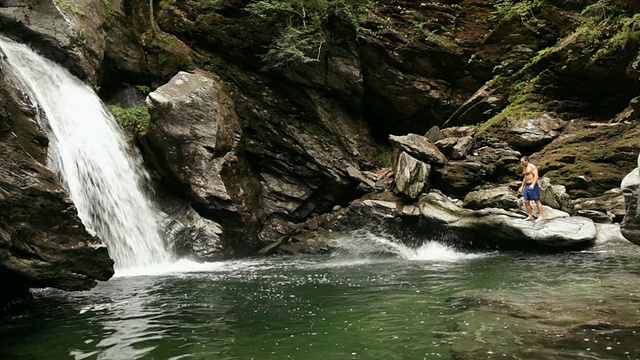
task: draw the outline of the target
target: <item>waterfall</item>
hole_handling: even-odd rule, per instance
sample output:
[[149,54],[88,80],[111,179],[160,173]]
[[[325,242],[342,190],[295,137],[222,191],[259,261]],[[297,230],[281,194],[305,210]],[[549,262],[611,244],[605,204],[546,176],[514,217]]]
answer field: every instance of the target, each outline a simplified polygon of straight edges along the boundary
[[13,83],[25,93],[38,108],[41,115],[39,121],[42,128],[47,132],[50,141],[48,167],[58,175],[78,210],[79,216],[86,228],[104,241],[115,263],[116,273],[120,269],[145,267],[168,262],[172,259],[165,247],[158,226],[158,211],[144,190],[148,175],[142,165],[140,155],[128,146],[121,131],[108,110],[91,88],[57,64],[42,57],[26,46],[1,37],[0,44],[9,65],[6,70]]

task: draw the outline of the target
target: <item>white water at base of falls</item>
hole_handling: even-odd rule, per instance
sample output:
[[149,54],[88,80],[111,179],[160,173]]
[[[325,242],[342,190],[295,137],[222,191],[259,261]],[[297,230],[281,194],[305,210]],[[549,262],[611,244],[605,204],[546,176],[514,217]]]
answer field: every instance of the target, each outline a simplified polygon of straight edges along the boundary
[[121,269],[146,267],[170,262],[173,258],[166,249],[158,227],[158,211],[143,189],[148,177],[138,153],[127,146],[124,136],[108,110],[90,87],[72,75],[64,68],[32,51],[28,46],[0,37],[0,47],[4,51],[12,80],[45,115],[40,121],[41,126],[49,135],[49,167],[59,175],[78,210],[79,217],[88,230],[98,235],[105,243],[115,263],[116,273]]

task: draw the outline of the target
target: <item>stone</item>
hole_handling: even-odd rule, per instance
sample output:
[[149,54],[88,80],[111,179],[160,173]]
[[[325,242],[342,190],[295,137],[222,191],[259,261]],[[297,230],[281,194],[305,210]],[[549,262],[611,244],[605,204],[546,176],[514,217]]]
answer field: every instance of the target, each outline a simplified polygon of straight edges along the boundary
[[457,160],[464,159],[473,146],[475,142],[473,138],[469,136],[465,136],[460,138],[448,137],[438,141],[435,144],[441,151],[446,157],[452,160]]
[[238,254],[255,250],[259,247],[256,230],[259,226],[260,215],[257,209],[260,187],[252,176],[245,160],[237,155],[236,150],[241,133],[239,120],[234,108],[234,104],[226,88],[220,80],[203,72],[179,72],[170,82],[158,88],[147,97],[151,121],[145,135],[142,139],[144,154],[167,186],[180,197],[187,199],[198,212],[206,218],[224,224],[222,238],[225,254]]
[[198,261],[218,261],[224,259],[225,255],[222,240],[222,235],[223,231],[221,225],[198,214],[188,202],[182,199],[166,194],[159,196],[159,205],[161,212],[161,218],[159,222],[161,229],[172,242],[168,245],[172,250],[173,254],[180,258],[186,258]]
[[595,226],[590,219],[579,217],[562,217],[536,222],[527,221],[518,215],[499,209],[486,209],[475,213],[471,210],[459,208],[442,196],[435,193],[431,193],[420,197],[421,215],[432,222],[445,223],[447,229],[458,233],[461,238],[478,238],[478,234],[484,234],[484,238],[493,242],[521,242],[531,241],[543,246],[554,247],[561,247],[591,243],[595,240],[596,232]]
[[394,146],[406,152],[417,159],[436,165],[441,165],[445,164],[447,160],[446,158],[435,145],[428,141],[428,139],[422,136],[415,134],[409,134],[404,136],[398,136],[390,135],[389,139]]
[[547,144],[560,135],[564,122],[553,114],[544,113],[534,117],[530,117],[518,120],[507,130],[508,134],[507,141],[512,148],[523,151],[540,148]]
[[517,209],[519,208],[518,200],[519,196],[508,186],[502,186],[493,188],[469,192],[464,199],[464,207],[475,210],[486,208]]
[[145,137],[148,144],[154,151],[147,152],[147,156],[155,160],[156,166],[174,186],[187,188],[195,202],[202,204],[214,204],[216,208],[234,209],[229,192],[224,184],[221,174],[223,166],[234,156],[229,152],[236,146],[235,133],[239,132],[238,121],[227,93],[219,81],[200,73],[180,72],[168,83],[148,95],[147,102],[151,116],[151,121]]
[[602,212],[597,210],[575,210],[574,215],[586,217],[592,219],[595,223],[602,224],[611,224],[613,221],[613,214],[609,213]]
[[472,191],[487,183],[499,185],[516,177],[521,177],[521,166],[519,165],[520,153],[509,148],[506,143],[498,141],[486,141],[476,145],[481,147],[472,150],[464,160],[448,161],[443,167],[434,167],[432,179],[433,187],[438,188],[448,195],[455,197],[464,198],[468,192]]
[[550,179],[546,177],[543,177],[539,179],[538,183],[540,187],[540,193],[541,201],[543,204],[562,211],[572,214],[574,210],[574,205],[572,200],[566,192],[566,188],[562,185],[552,185]]
[[640,246],[640,211],[637,210],[640,203],[638,200],[638,189],[640,185],[640,172],[639,168],[636,168],[623,179],[621,185],[622,192],[625,200],[626,214],[620,226],[622,235],[628,240]]
[[445,138],[444,134],[443,134],[438,126],[432,126],[427,132],[424,136],[432,143],[434,144],[441,140]]
[[419,160],[404,152],[401,152],[399,156],[395,170],[395,182],[397,190],[410,198],[415,199],[422,193],[429,183],[429,175],[431,170],[431,166]]

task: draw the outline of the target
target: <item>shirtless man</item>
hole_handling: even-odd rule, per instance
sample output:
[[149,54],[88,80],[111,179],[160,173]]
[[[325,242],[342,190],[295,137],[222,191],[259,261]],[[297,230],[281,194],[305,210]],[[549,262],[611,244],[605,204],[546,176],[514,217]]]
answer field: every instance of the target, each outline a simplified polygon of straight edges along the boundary
[[542,204],[540,200],[540,189],[537,183],[539,175],[537,166],[529,162],[529,157],[523,156],[520,160],[523,166],[523,183],[518,191],[523,193],[528,216],[527,220],[531,221],[535,220],[532,214],[532,207],[529,201],[534,200],[537,206],[539,216],[536,221],[544,220]]

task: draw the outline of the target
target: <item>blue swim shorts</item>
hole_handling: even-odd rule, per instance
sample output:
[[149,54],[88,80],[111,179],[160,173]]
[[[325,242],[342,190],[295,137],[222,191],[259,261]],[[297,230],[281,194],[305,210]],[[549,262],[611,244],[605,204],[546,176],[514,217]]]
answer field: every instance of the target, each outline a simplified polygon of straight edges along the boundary
[[540,188],[537,182],[533,188],[532,190],[530,184],[526,184],[524,188],[524,199],[527,200],[536,200],[540,199]]

